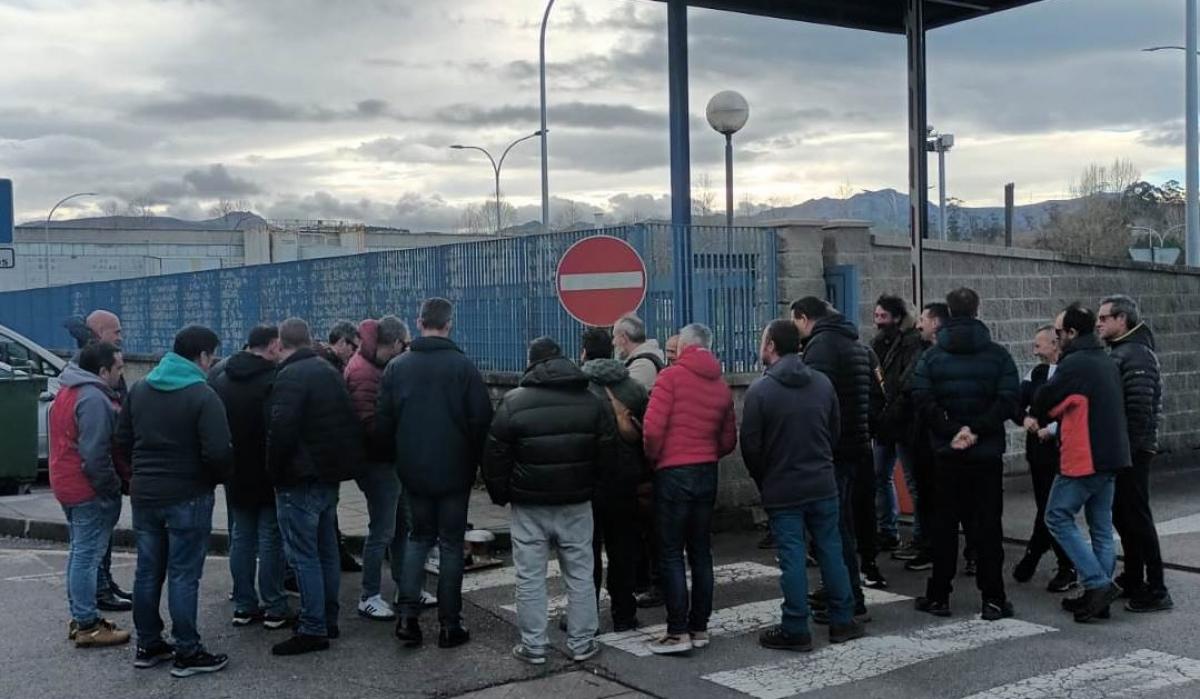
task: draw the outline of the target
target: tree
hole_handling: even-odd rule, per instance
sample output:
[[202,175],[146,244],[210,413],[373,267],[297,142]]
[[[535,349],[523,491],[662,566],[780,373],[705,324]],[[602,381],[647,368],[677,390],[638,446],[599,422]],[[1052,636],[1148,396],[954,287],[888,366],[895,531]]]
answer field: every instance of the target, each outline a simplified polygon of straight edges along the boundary
[[553,229],[557,231],[569,230],[579,222],[583,214],[577,202],[568,199],[565,204],[557,207],[558,211]]
[[237,212],[247,212],[252,208],[248,201],[242,199],[232,200],[222,197],[209,210],[210,215],[214,218],[226,219],[230,214]]
[[950,197],[946,199],[947,235],[948,240],[955,241],[960,241],[970,239],[969,222],[963,222],[964,215],[962,207],[963,200],[955,197]]
[[703,173],[693,186],[696,191],[696,193],[692,200],[692,212],[693,216],[702,220],[712,215],[714,210],[715,200],[715,194],[712,189],[711,178],[708,173]]
[[1094,257],[1127,258],[1128,237],[1127,228],[1142,203],[1138,195],[1129,193],[1136,190],[1140,175],[1136,167],[1128,160],[1118,159],[1109,165],[1091,164],[1086,167],[1077,181],[1072,183],[1071,191],[1076,200],[1068,205],[1052,207],[1037,242],[1040,247],[1070,254]]

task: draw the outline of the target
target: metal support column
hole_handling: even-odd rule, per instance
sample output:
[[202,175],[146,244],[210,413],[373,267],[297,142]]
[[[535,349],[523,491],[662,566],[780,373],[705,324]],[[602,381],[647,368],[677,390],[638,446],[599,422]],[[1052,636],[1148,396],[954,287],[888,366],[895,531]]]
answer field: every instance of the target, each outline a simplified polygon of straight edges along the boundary
[[669,0],[668,10],[670,164],[671,170],[673,277],[674,287],[673,319],[676,330],[692,320],[692,249],[690,233],[691,215],[687,23],[687,0]]
[[926,63],[924,9],[924,0],[906,0],[906,30],[908,53],[909,157],[910,232],[911,248],[911,285],[912,300],[917,310],[923,306],[923,269],[922,250],[923,240],[928,237],[929,215],[927,200],[928,178],[926,148],[927,132],[926,91]]
[[1188,266],[1200,267],[1200,133],[1198,129],[1197,62],[1197,0],[1187,0],[1185,11],[1185,74],[1186,84],[1185,88],[1186,168],[1185,178],[1186,216],[1186,261]]

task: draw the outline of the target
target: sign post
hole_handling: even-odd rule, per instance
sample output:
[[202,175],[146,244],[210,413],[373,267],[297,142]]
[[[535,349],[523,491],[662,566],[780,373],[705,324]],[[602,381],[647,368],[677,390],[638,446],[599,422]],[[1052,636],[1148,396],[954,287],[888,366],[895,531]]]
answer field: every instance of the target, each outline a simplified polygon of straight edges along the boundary
[[561,304],[570,315],[584,325],[602,327],[611,326],[622,316],[636,311],[644,300],[647,288],[647,277],[645,264],[635,249],[623,240],[610,236],[587,237],[572,245],[561,258],[556,273],[556,289]]

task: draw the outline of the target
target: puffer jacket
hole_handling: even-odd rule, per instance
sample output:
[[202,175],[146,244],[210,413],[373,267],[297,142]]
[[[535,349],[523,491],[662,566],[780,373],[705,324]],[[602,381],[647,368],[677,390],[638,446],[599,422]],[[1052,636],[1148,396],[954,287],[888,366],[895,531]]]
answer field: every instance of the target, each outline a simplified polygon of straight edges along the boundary
[[280,364],[270,399],[267,439],[267,469],[276,488],[313,483],[335,484],[356,477],[362,460],[363,429],[356,418],[345,383],[337,370],[309,347],[298,350]]
[[[621,361],[613,359],[597,359],[586,362],[582,367],[583,372],[590,382],[590,390],[602,403],[613,417],[613,428],[616,429],[616,415],[607,391],[609,391],[629,410],[632,417],[640,423],[644,418],[648,402],[648,393],[641,384],[632,378],[628,370]],[[634,493],[645,469],[645,460],[640,441],[631,445],[617,435],[615,439],[615,458],[609,463],[602,464],[597,496],[604,497],[627,497]]]
[[123,485],[128,483],[131,474],[112,453],[119,405],[115,391],[99,377],[71,362],[60,375],[60,389],[50,407],[48,416],[50,440],[48,465],[50,485],[57,500],[65,506],[79,505],[100,496],[110,499],[120,499]]
[[913,418],[912,414],[906,411],[903,396],[904,383],[923,350],[919,332],[913,325],[912,319],[906,316],[897,330],[878,332],[872,341],[871,347],[879,361],[883,387],[884,401],[876,432],[877,438],[886,443],[905,439]]
[[878,373],[878,363],[873,351],[860,341],[857,328],[842,315],[834,313],[817,321],[803,346],[802,355],[805,364],[825,375],[834,385],[839,402],[841,424],[840,435],[835,451],[835,461],[843,468],[850,467],[871,453],[871,435],[873,418],[883,406],[883,393]]
[[610,410],[590,392],[588,379],[573,363],[561,356],[533,363],[526,371],[518,387],[505,395],[497,409],[488,434],[483,462],[484,480],[490,496],[495,504],[542,505],[566,505],[590,501],[596,489],[602,466],[612,463],[615,429]]
[[[912,385],[913,398],[931,434],[932,447],[939,456],[965,463],[987,463],[1001,458],[1006,450],[1005,423],[1016,413],[1019,397],[1020,379],[1015,363],[1007,350],[992,341],[988,328],[976,318],[950,318],[939,331],[936,344],[924,352],[916,367]],[[975,445],[965,450],[953,450],[950,445],[954,437],[965,425],[979,438]]]
[[643,426],[644,451],[657,469],[717,462],[736,447],[736,424],[731,390],[723,380],[721,364],[710,351],[696,346],[688,346],[681,351],[675,364],[665,369],[659,376],[651,395]]
[[241,351],[218,364],[210,373],[208,382],[220,397],[225,407],[231,433],[234,459],[234,467],[226,488],[231,503],[242,508],[271,506],[275,502],[273,486],[267,474],[266,463],[267,401],[273,386],[276,369],[275,363],[248,351]]
[[1124,393],[1124,404],[1128,426],[1129,439],[1132,452],[1158,452],[1158,429],[1162,407],[1162,385],[1159,360],[1155,352],[1155,344],[1152,332],[1143,322],[1133,329],[1110,343],[1110,356],[1116,363],[1121,376]]
[[390,461],[390,440],[379,441],[375,428],[375,420],[381,383],[384,369],[376,360],[376,352],[378,345],[378,321],[371,319],[360,322],[359,329],[360,345],[358,351],[348,362],[343,374],[355,412],[364,428],[364,447],[367,460],[373,463],[384,463]]

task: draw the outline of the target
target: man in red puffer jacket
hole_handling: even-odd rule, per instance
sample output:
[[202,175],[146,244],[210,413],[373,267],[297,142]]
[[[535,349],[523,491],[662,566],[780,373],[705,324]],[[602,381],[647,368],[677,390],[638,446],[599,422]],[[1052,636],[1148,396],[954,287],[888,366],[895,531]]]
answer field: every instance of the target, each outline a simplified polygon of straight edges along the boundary
[[[657,654],[679,653],[708,645],[707,625],[711,614],[714,583],[710,531],[718,478],[717,460],[733,451],[737,440],[732,394],[722,377],[722,366],[710,349],[713,332],[703,324],[690,324],[680,331],[678,361],[659,375],[646,412],[643,432],[646,455],[655,465],[655,508],[668,621],[667,635],[650,642],[650,650]],[[683,557],[685,547],[692,574],[693,589],[689,600]]]

